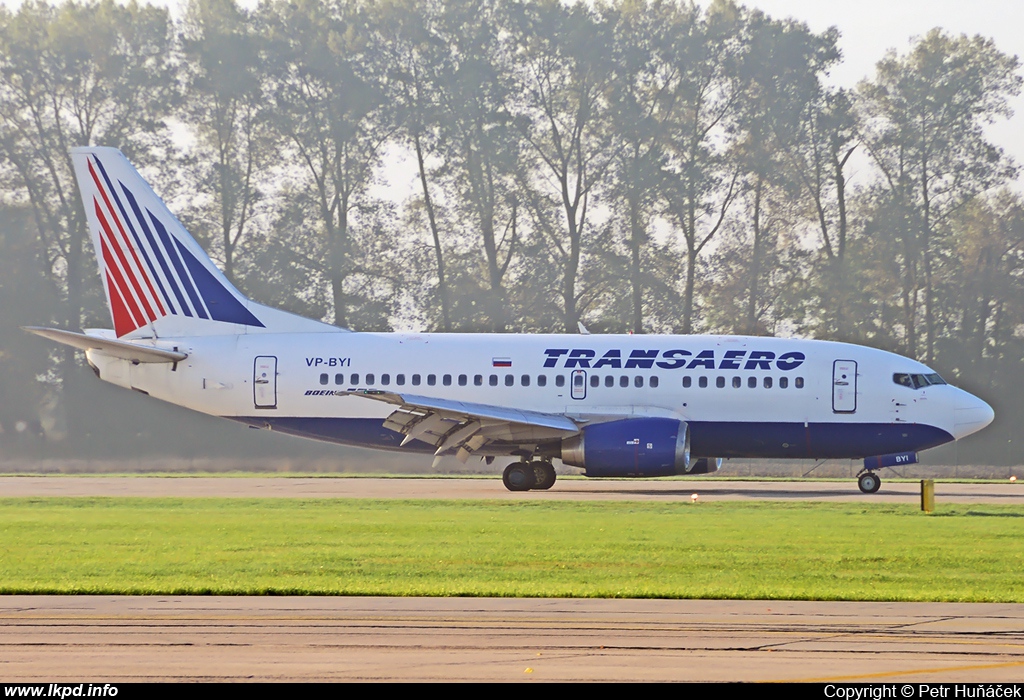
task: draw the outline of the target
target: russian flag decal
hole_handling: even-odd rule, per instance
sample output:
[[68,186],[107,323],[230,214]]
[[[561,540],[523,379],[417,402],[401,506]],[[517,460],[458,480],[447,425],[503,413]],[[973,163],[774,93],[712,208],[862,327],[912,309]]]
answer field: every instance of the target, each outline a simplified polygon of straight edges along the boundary
[[509,358],[492,358],[492,367],[499,368],[512,368],[512,360]]

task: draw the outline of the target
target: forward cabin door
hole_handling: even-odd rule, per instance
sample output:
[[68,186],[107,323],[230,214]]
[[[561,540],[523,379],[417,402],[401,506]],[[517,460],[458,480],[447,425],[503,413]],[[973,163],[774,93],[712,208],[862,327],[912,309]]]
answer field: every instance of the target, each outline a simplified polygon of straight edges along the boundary
[[857,381],[857,362],[848,360],[836,360],[833,364],[833,413],[854,413],[856,409]]
[[254,391],[254,402],[256,408],[269,409],[276,408],[277,400],[277,358],[273,356],[259,356],[255,358],[253,383]]

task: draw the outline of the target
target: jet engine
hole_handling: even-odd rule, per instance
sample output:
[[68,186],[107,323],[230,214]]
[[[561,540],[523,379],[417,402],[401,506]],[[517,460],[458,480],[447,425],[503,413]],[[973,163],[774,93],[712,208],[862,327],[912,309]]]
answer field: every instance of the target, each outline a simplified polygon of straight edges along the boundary
[[693,465],[690,459],[690,433],[686,422],[665,418],[634,418],[586,426],[576,435],[562,440],[560,457],[565,464],[584,468],[588,477],[636,476],[641,477],[666,476],[689,473]]

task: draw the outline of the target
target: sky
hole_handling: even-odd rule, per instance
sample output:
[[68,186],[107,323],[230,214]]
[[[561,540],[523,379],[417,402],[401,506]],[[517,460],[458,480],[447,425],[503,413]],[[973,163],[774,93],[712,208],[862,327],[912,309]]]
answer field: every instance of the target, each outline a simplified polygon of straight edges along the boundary
[[[922,36],[936,26],[954,34],[980,35],[993,39],[999,51],[1020,57],[1024,55],[1024,4],[1018,0],[750,0],[741,4],[759,8],[771,16],[779,18],[791,17],[807,23],[812,31],[819,32],[836,25],[841,34],[839,45],[844,59],[832,72],[830,79],[835,86],[852,88],[862,79],[873,74],[875,64],[889,48],[903,54],[909,49],[913,37]],[[991,125],[988,130],[990,141],[1004,148],[1019,164],[1024,164],[1024,95],[1012,101],[1015,117]],[[154,4],[167,6],[179,17],[186,0],[152,0]],[[17,7],[23,0],[0,0],[10,7]],[[256,0],[241,0],[241,4],[251,7],[257,4]],[[706,6],[711,0],[698,0],[698,4]]]

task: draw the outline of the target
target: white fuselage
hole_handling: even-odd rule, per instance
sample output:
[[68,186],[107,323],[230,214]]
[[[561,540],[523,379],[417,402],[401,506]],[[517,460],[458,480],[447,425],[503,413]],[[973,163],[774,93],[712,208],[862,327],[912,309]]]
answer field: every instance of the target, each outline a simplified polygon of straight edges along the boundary
[[[949,384],[910,387],[896,382],[894,375],[935,376],[928,367],[899,355],[855,345],[811,340],[727,336],[443,334],[388,334],[339,332],[224,335],[154,341],[153,346],[187,352],[187,359],[176,364],[135,364],[90,350],[90,361],[104,379],[201,412],[320,439],[368,447],[397,449],[400,436],[380,427],[393,407],[359,396],[360,390],[379,390],[562,415],[582,423],[642,416],[676,418],[690,424],[695,456],[800,457],[855,457],[925,449],[978,431],[992,420],[992,410],[983,401]],[[402,449],[428,448],[414,443]],[[499,444],[490,453],[505,453]]]

